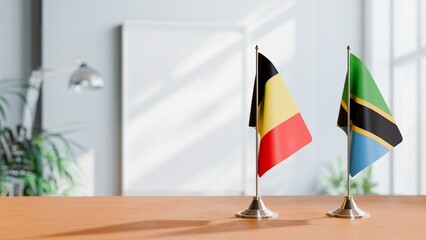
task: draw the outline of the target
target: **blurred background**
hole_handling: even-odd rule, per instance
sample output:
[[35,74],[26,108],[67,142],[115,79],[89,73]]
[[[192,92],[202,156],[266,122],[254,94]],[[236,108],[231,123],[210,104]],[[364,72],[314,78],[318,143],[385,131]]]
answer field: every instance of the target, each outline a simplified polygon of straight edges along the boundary
[[[353,53],[363,60],[371,72],[390,108],[404,138],[403,142],[352,181],[357,194],[426,194],[426,164],[422,161],[425,155],[426,129],[421,123],[425,121],[426,65],[426,2],[421,0],[244,0],[221,1],[169,0],[0,0],[0,64],[1,94],[10,89],[8,82],[18,81],[21,85],[9,93],[2,108],[7,116],[1,121],[2,135],[10,128],[14,139],[7,135],[2,144],[2,195],[254,195],[255,163],[254,130],[248,127],[248,117],[255,72],[255,44],[259,45],[260,51],[272,61],[286,83],[313,137],[313,142],[262,176],[259,192],[263,195],[292,195],[339,194],[344,191],[346,160],[346,138],[344,132],[335,126],[346,72],[346,46],[350,45]],[[104,86],[98,90],[83,89],[77,92],[69,88],[73,65],[77,58],[85,62],[104,79]],[[15,126],[24,123],[29,107],[34,119],[33,134],[20,135]],[[39,98],[29,92],[38,90],[29,79],[39,67],[53,69],[37,75],[42,81]],[[29,143],[39,154],[22,155]],[[23,90],[24,101],[14,92]],[[16,154],[7,155],[10,147]],[[60,138],[51,141],[47,136]]]

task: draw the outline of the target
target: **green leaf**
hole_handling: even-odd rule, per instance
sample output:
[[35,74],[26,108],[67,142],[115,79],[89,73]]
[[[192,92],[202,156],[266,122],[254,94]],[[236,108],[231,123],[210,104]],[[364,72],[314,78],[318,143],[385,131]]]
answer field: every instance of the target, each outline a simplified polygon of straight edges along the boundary
[[[9,161],[7,166],[0,162],[0,187],[3,185],[1,181],[3,178],[2,170],[8,167],[18,169],[25,169],[26,173],[24,180],[25,187],[24,192],[25,195],[53,195],[59,193],[60,188],[73,188],[75,184],[75,179],[73,175],[72,166],[78,166],[76,162],[76,156],[74,151],[76,147],[70,140],[61,133],[51,132],[46,131],[30,139],[26,139],[19,143],[21,147],[14,149],[11,148],[10,139],[17,138],[16,134],[9,130],[5,129],[0,129],[0,152],[9,151],[11,158],[18,155],[22,156],[25,160],[21,162]],[[12,137],[8,137],[10,133]]]
[[32,194],[33,193],[39,192],[37,190],[37,185],[36,180],[37,182],[37,178],[34,174],[30,173],[27,173],[24,178],[24,179],[27,189],[28,187]]

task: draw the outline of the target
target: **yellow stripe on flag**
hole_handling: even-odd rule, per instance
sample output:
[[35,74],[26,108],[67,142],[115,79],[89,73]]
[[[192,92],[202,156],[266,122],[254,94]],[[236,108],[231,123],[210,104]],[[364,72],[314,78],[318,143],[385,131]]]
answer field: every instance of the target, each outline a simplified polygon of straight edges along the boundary
[[[359,104],[364,106],[374,111],[382,116],[391,122],[395,124],[397,124],[396,123],[392,116],[388,114],[379,108],[368,102],[357,97],[353,95],[351,95],[351,99],[352,99]],[[341,99],[341,104],[342,106],[345,110],[347,113],[347,107],[346,103],[342,100]]]
[[264,98],[259,107],[259,125],[258,129],[261,137],[277,126],[290,118],[299,112],[288,90],[279,74],[278,73],[266,82]]
[[395,124],[397,124],[396,123],[392,116],[388,114],[384,111],[372,104],[362,99],[357,97],[352,94],[351,95],[351,99],[354,99],[355,102],[359,103],[359,104],[371,109],[372,110],[379,114],[391,122]]
[[381,144],[385,147],[389,149],[390,150],[394,148],[394,147],[385,141],[383,139],[372,133],[360,128],[356,126],[351,124],[352,130],[360,134],[370,138],[371,139]]

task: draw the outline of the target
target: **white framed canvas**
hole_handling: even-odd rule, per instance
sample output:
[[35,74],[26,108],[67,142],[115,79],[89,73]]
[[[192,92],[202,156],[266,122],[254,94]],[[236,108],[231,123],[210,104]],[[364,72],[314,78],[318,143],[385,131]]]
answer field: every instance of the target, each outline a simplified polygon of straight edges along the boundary
[[245,31],[242,27],[216,24],[147,22],[125,22],[122,27],[122,189],[122,195],[235,195],[244,193],[246,139],[248,110],[247,84],[252,85],[253,76],[248,82],[246,71],[246,44]]

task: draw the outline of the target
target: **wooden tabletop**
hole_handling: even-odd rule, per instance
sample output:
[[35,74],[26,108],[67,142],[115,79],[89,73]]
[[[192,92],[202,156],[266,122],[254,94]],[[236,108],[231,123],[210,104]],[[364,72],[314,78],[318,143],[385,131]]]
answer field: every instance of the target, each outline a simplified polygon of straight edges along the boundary
[[252,197],[67,197],[0,197],[0,239],[269,239],[378,239],[426,239],[426,196],[356,196],[355,199],[359,207],[371,213],[371,218],[352,220],[326,217],[326,212],[339,206],[344,197],[341,196],[290,196],[286,197],[262,197],[265,203],[270,209],[279,212],[278,218],[269,220],[250,220],[233,217],[236,212],[248,207]]

